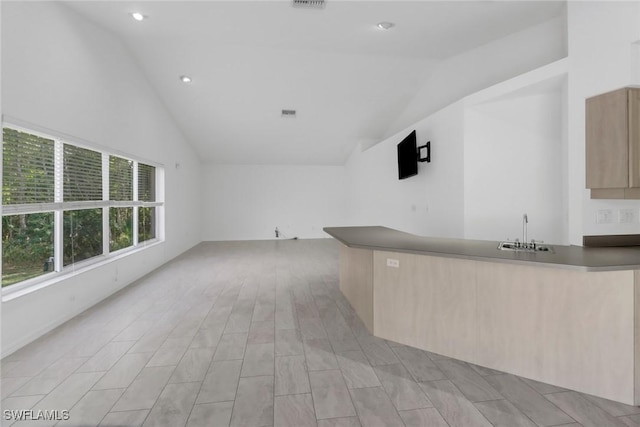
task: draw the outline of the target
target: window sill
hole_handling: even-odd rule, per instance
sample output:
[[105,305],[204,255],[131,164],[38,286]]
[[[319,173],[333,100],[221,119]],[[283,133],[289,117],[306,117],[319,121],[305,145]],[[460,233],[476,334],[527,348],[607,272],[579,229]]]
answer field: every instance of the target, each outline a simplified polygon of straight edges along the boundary
[[48,273],[43,275],[8,287],[2,290],[2,302],[7,302],[19,298],[83,273],[140,252],[165,242],[159,239],[155,239],[132,249],[123,249],[106,256],[98,256],[93,259],[79,263],[81,266],[71,267],[67,267],[64,271]]

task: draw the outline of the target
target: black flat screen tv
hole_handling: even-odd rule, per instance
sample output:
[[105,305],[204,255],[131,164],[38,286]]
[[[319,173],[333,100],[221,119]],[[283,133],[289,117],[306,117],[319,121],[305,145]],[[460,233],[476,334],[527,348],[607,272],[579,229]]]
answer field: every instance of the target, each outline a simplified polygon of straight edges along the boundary
[[397,145],[398,165],[398,171],[399,179],[401,180],[418,174],[418,155],[415,129]]

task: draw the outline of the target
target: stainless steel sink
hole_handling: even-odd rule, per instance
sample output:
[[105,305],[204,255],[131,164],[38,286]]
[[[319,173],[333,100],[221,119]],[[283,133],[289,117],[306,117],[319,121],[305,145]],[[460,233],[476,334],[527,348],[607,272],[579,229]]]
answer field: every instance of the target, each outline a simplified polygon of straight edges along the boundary
[[534,243],[524,244],[517,242],[502,242],[498,245],[498,249],[501,250],[520,252],[541,252],[554,253],[553,248],[550,246]]

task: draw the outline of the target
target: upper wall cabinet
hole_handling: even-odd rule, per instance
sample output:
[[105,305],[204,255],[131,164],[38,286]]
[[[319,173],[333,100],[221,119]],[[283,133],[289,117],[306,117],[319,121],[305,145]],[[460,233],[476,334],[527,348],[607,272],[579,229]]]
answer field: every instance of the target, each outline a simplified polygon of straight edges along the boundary
[[586,104],[586,187],[591,189],[591,198],[606,199],[640,199],[640,88],[624,88],[587,99]]

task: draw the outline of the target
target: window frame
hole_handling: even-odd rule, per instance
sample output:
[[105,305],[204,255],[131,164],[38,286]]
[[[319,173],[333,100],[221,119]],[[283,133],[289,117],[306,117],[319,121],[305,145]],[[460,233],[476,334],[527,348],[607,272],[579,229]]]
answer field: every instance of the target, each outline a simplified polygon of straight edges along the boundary
[[[96,145],[71,136],[48,130],[41,130],[36,126],[5,119],[2,123],[2,127],[29,134],[54,141],[54,201],[50,203],[38,203],[2,205],[2,216],[50,212],[54,213],[54,270],[43,274],[2,288],[1,292],[2,300],[8,300],[58,282],[76,274],[101,266],[164,242],[164,168],[162,164]],[[90,201],[76,201],[64,202],[63,197],[64,190],[63,173],[64,158],[62,156],[65,144],[79,147],[100,153],[102,160],[102,200]],[[102,254],[65,266],[63,266],[63,214],[68,211],[90,209],[102,208]],[[134,162],[133,175],[133,196],[131,201],[120,201],[110,200],[109,187],[109,156],[120,157]],[[133,207],[133,217],[132,230],[133,234],[132,245],[110,252],[110,229],[109,216],[111,209],[118,207]],[[138,164],[150,165],[155,171],[155,202],[138,201]],[[138,243],[138,210],[143,207],[156,207],[155,237]]]

